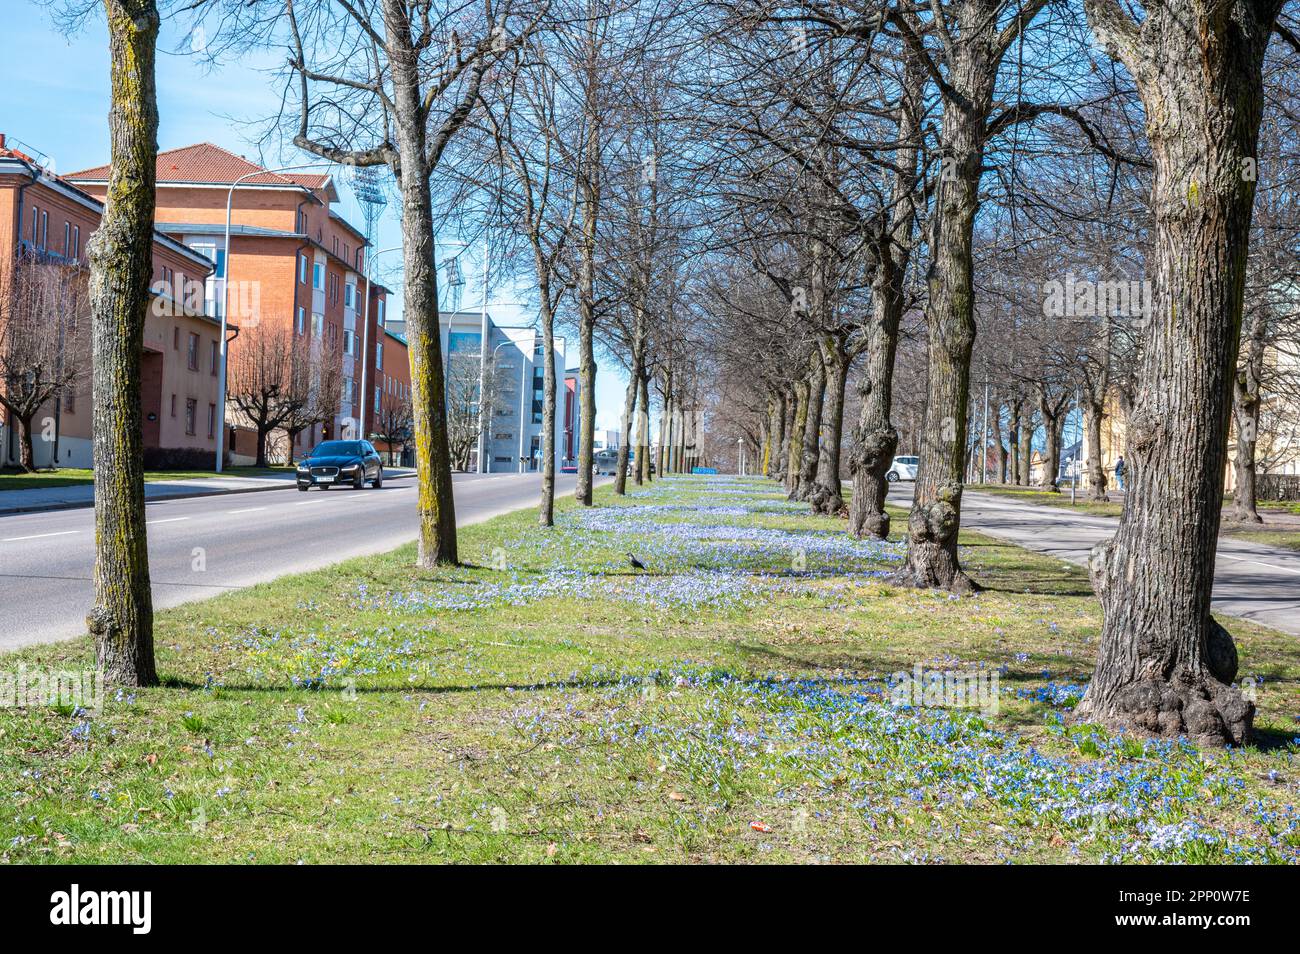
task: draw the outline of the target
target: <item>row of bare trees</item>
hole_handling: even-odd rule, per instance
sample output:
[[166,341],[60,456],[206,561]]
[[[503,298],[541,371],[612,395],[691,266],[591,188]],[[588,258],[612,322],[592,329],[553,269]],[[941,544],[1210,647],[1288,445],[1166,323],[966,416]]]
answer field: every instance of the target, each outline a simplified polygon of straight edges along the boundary
[[[925,5],[804,2],[781,4],[719,3],[713,53],[699,62],[705,104],[693,119],[712,133],[699,186],[716,218],[709,241],[716,261],[705,341],[737,432],[759,438],[766,473],[785,479],[791,496],[828,513],[847,509],[854,535],[884,535],[883,474],[899,444],[892,412],[920,407],[909,447],[920,459],[901,582],[967,592],[978,589],[957,552],[964,485],[992,444],[996,478],[1025,483],[1037,450],[1046,486],[1056,481],[1067,420],[1088,433],[1087,483],[1094,495],[1106,495],[1107,479],[1099,454],[1104,417],[1124,415],[1130,480],[1120,531],[1093,555],[1092,576],[1106,615],[1097,673],[1079,711],[1101,721],[1216,743],[1239,742],[1249,734],[1254,709],[1232,685],[1237,670],[1231,640],[1208,612],[1228,443],[1234,439],[1239,513],[1250,516],[1260,408],[1265,377],[1279,395],[1294,334],[1290,268],[1300,223],[1288,217],[1293,185],[1290,107],[1277,105],[1296,70],[1294,33],[1278,25],[1280,2],[1243,3],[1227,9],[1190,2],[1052,4],[965,0]],[[858,421],[849,438],[854,497],[845,506],[839,487],[845,380],[858,382]],[[893,401],[899,360],[912,372]]]
[[[899,582],[966,593],[977,589],[957,550],[970,452],[998,431],[999,467],[1023,480],[1037,431],[1050,475],[1074,393],[1091,432],[1119,394],[1134,471],[1117,535],[1095,551],[1091,574],[1106,615],[1096,674],[1079,711],[1104,722],[1219,744],[1247,738],[1254,709],[1233,686],[1236,650],[1208,611],[1231,417],[1237,417],[1239,467],[1257,438],[1270,341],[1282,341],[1278,268],[1292,246],[1284,157],[1269,156],[1265,58],[1291,61],[1294,33],[1278,26],[1282,0],[1245,0],[1227,7],[1195,0],[1015,0],[708,2],[661,0],[490,0],[474,5],[337,0],[216,0],[206,7],[233,49],[255,42],[289,46],[282,127],[298,148],[336,162],[389,168],[400,196],[420,516],[420,563],[456,562],[447,399],[438,334],[435,228],[453,214],[504,239],[510,263],[535,283],[546,364],[543,455],[547,492],[539,522],[553,522],[556,324],[575,329],[580,363],[579,500],[590,505],[597,352],[604,350],[626,366],[625,447],[636,430],[638,479],[648,458],[650,400],[659,402],[659,469],[689,467],[699,413],[728,401],[726,412],[792,494],[828,514],[847,509],[854,535],[885,535],[884,475],[899,444],[897,368],[907,362],[920,408],[909,425],[920,462]],[[116,57],[114,151],[108,215],[91,253],[96,365],[96,436],[104,499],[101,599],[91,626],[143,680],[148,598],[138,469],[123,463],[133,423],[121,382],[138,381],[138,319],[124,309],[141,280],[152,189],[152,53],[157,11],[148,0],[106,0]],[[1137,311],[1096,310],[1096,286],[1124,276],[1150,289]],[[1093,312],[1048,312],[1049,286],[1076,274],[1093,287]],[[987,387],[998,395],[972,441],[972,395]],[[1253,225],[1260,173],[1276,184]],[[1104,493],[1105,475],[1090,461],[1094,487]]]

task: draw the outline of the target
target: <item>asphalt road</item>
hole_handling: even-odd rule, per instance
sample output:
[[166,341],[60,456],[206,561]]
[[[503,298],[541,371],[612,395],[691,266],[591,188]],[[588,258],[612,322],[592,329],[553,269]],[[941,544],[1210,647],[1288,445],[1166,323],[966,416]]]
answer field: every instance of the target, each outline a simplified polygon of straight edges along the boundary
[[[351,557],[390,550],[415,538],[416,482],[412,479],[387,480],[381,489],[313,491],[277,490],[147,503],[154,606],[158,609],[208,597],[284,575],[319,568]],[[0,651],[81,635],[93,597],[93,510],[83,509],[0,516]],[[464,525],[537,503],[540,497],[541,475],[459,475],[454,476],[457,524]],[[577,477],[557,474],[557,495],[572,494]]]
[[[1300,552],[1224,537],[1218,543],[1212,606],[1217,613],[1244,618],[1291,634],[1300,635]],[[1115,534],[1118,518],[1073,513],[1062,508],[1019,502],[1012,498],[969,491],[963,493],[962,526],[1080,565],[1086,565],[1091,546]],[[888,502],[908,507],[914,487],[907,483],[892,485]]]

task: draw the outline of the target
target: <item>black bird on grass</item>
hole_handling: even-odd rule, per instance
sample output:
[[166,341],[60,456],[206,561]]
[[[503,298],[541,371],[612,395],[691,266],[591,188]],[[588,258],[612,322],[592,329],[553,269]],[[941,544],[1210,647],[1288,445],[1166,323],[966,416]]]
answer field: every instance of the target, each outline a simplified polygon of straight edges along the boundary
[[638,560],[634,555],[629,552],[627,555],[632,567],[637,570],[643,570],[647,569],[645,565]]

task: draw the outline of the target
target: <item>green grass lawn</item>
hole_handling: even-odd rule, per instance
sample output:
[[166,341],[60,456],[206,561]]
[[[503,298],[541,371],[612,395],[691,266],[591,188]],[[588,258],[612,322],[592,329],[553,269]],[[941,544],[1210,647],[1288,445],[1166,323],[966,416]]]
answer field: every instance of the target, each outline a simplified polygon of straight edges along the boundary
[[[11,470],[0,471],[0,493],[5,491],[85,485],[93,484],[93,473],[90,469],[62,468],[54,471],[38,471],[33,473]],[[220,477],[246,477],[269,476],[289,472],[292,468],[286,467],[275,467],[261,468],[249,466],[226,468],[222,474],[206,471],[150,471],[145,473],[145,481],[157,481]]]
[[[0,709],[0,860],[23,862],[831,861],[1208,862],[1300,860],[1295,720],[1300,693],[1300,652],[1293,637],[1232,620],[1245,676],[1259,677],[1259,747],[1223,752],[1128,737],[1066,722],[1092,667],[1100,615],[1082,569],[966,532],[962,557],[988,590],[966,599],[890,586],[901,546],[848,540],[841,520],[812,516],[767,481],[716,478],[668,478],[621,501],[601,487],[594,510],[562,501],[555,530],[538,530],[530,510],[461,530],[462,568],[417,570],[410,547],[159,613],[156,632],[162,688],[112,694],[97,712]],[[888,680],[917,666],[998,675],[997,705],[978,710],[894,705]],[[9,655],[0,667],[80,668],[91,664],[91,646],[76,640]],[[648,568],[630,569],[629,552]]]
[[[1083,490],[1079,491],[1075,503],[1071,503],[1068,485],[1060,492],[1045,491],[1031,488],[991,484],[968,484],[969,490],[1011,497],[1029,503],[1070,509],[1075,512],[1106,516],[1121,516],[1122,504],[1118,502],[1095,502],[1087,500]],[[1224,533],[1276,546],[1300,549],[1300,532],[1277,529],[1257,529],[1256,525],[1240,525],[1228,520],[1233,500],[1227,495],[1224,499]],[[1274,516],[1300,514],[1300,502],[1260,500],[1257,504],[1257,508],[1267,523]]]
[[1300,551],[1300,530],[1260,529],[1258,524],[1250,524],[1238,525],[1234,524],[1223,528],[1221,532],[1236,539],[1240,539],[1265,545]]
[[1077,491],[1075,503],[1071,502],[1068,484],[1061,492],[1046,491],[1033,488],[995,484],[969,484],[966,488],[973,491],[1011,497],[1028,503],[1067,508],[1080,513],[1108,516],[1119,516],[1122,512],[1122,505],[1118,502],[1094,502],[1087,499],[1085,491],[1081,488]]

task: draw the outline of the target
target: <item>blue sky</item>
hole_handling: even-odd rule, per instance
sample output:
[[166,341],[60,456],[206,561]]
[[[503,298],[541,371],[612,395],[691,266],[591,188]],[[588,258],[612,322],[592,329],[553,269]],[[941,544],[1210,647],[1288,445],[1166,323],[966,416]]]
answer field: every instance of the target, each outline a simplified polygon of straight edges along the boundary
[[[58,32],[45,6],[32,0],[6,0],[6,55],[0,59],[0,83],[8,91],[0,105],[0,132],[52,159],[56,171],[69,172],[106,162],[109,150],[107,125],[109,69],[106,33],[101,14],[92,17],[80,33],[70,38]],[[259,155],[255,141],[260,133],[257,124],[278,109],[278,86],[269,56],[211,70],[192,56],[176,53],[181,31],[165,26],[156,65],[160,121],[159,148],[164,150],[206,140],[270,166],[313,161],[291,147]],[[598,427],[616,428],[627,378],[617,368],[602,368],[597,381]],[[506,287],[489,294],[489,312],[511,324],[526,324],[535,316],[521,305],[518,289]],[[481,258],[467,253],[462,307],[477,308],[480,302]],[[377,260],[377,278],[400,293],[400,273],[393,269],[400,256],[394,252]],[[378,248],[400,245],[400,232],[395,214],[388,210],[379,225]],[[336,175],[342,197],[341,212],[360,226],[364,219],[343,178]],[[393,301],[393,313],[400,311],[400,301]]]

